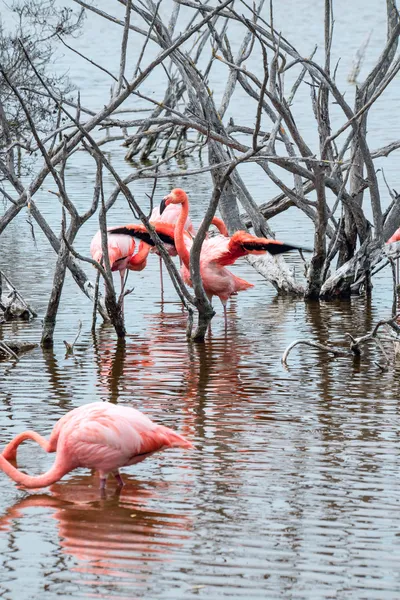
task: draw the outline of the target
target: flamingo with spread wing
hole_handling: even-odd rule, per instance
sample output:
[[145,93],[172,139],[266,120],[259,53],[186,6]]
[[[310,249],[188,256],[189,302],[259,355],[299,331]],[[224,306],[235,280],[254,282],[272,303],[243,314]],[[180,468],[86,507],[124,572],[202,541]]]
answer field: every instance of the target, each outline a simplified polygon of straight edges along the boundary
[[[219,297],[224,309],[225,322],[227,318],[226,303],[230,296],[254,286],[252,284],[238,277],[225,267],[233,264],[241,257],[251,254],[262,254],[268,251],[272,256],[294,250],[306,250],[297,246],[271,239],[256,237],[244,231],[238,231],[231,237],[218,236],[204,239],[200,256],[200,272],[203,283],[204,289],[210,301],[214,295]],[[172,204],[181,204],[181,213],[175,226],[164,223],[155,224],[155,228],[161,240],[168,244],[174,244],[183,264],[181,272],[185,282],[191,285],[190,274],[190,252],[193,242],[192,237],[183,229],[189,210],[188,195],[181,189],[177,188],[164,198],[160,206],[161,215],[166,207]],[[114,233],[130,235],[143,240],[150,244],[153,243],[144,226],[136,224],[113,228]]]

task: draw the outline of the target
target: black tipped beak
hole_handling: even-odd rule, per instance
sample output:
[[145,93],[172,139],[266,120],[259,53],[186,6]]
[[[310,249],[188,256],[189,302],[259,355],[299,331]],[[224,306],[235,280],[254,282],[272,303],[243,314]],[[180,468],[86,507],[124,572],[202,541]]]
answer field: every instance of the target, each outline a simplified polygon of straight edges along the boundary
[[165,198],[161,201],[159,209],[160,211],[160,216],[163,213],[166,208],[166,200]]

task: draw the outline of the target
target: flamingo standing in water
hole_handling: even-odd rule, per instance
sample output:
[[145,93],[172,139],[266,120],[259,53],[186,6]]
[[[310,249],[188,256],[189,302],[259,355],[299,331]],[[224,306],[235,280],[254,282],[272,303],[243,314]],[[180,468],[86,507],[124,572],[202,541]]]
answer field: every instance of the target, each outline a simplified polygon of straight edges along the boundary
[[[162,214],[159,206],[155,207],[152,212],[150,218],[150,223],[155,226],[160,223],[175,225],[181,213],[181,209],[179,205],[171,204],[163,208]],[[214,216],[211,223],[216,226],[221,234],[228,237],[228,231],[222,219]],[[196,233],[195,229],[188,213],[184,226],[184,230],[190,234],[190,236],[194,237]],[[179,255],[174,245],[167,244],[167,250],[170,256],[173,257]],[[162,259],[159,255],[160,265],[160,271],[161,293],[163,297]]]
[[[231,295],[254,286],[252,284],[236,276],[224,267],[234,264],[238,258],[251,254],[262,254],[266,251],[274,255],[301,248],[294,245],[286,244],[276,240],[256,237],[244,231],[238,231],[231,237],[218,236],[204,239],[200,257],[200,271],[205,292],[210,301],[214,295],[219,297],[224,309],[225,324],[227,321],[226,304]],[[163,213],[164,208],[172,204],[181,204],[181,212],[175,227],[162,223],[155,225],[156,230],[163,242],[170,244],[174,243],[179,256],[183,263],[181,271],[184,281],[191,285],[189,266],[190,266],[190,250],[193,242],[191,236],[183,229],[189,210],[188,196],[182,189],[176,188],[162,200],[159,211]],[[142,225],[128,225],[112,229],[116,233],[129,234],[152,244]]]
[[[155,225],[159,223],[165,223],[174,225],[178,219],[180,214],[180,207],[175,205],[171,205],[161,214],[159,206],[154,207],[149,220],[152,225]],[[189,215],[188,215],[185,222],[184,227],[191,235],[195,235],[195,230]],[[164,293],[163,284],[162,261],[161,255],[159,255],[160,281],[162,298]],[[167,245],[167,251],[171,257],[177,256],[177,252],[174,245]],[[156,248],[154,252],[158,253]]]
[[[151,247],[143,242],[140,242],[138,250],[136,254],[134,254],[136,246],[135,241],[132,237],[124,235],[112,233],[112,228],[109,228],[107,237],[108,245],[108,251],[111,271],[119,271],[121,282],[121,293],[123,288],[126,270],[141,271],[147,266],[147,258]],[[150,217],[150,223],[155,225],[160,223],[175,224],[179,217],[181,210],[178,205],[172,204],[165,208],[161,216],[160,207],[154,207]],[[92,239],[90,247],[90,251],[92,258],[98,262],[102,261],[102,244],[101,231],[98,231]],[[220,218],[214,216],[212,223],[219,229],[220,233],[227,236],[228,234],[225,224]],[[189,216],[187,216],[184,226],[185,230],[193,237],[195,234],[195,229]],[[168,244],[167,249],[170,256],[177,256],[176,246]],[[160,270],[161,292],[163,294],[162,260],[160,255]]]
[[[175,225],[181,213],[181,207],[175,204],[171,204],[164,208],[162,215],[159,206],[155,207],[152,212],[150,218],[150,222],[152,225],[156,225],[160,223]],[[228,232],[223,220],[217,217],[213,217],[212,224],[216,226],[221,234],[228,237]],[[188,214],[184,226],[184,230],[188,232],[193,238],[196,233],[195,229],[189,215]],[[178,255],[175,245],[167,244],[167,250],[170,256],[174,257]],[[163,297],[163,287],[162,262],[161,255],[159,256],[160,266],[160,271],[161,293]]]
[[[111,271],[119,271],[121,280],[121,292],[123,287],[126,270],[140,271],[145,268],[147,261],[147,257],[150,247],[143,242],[140,242],[138,252],[134,255],[136,245],[134,240],[124,235],[113,234],[109,228],[107,237],[109,259]],[[90,247],[90,251],[92,258],[98,262],[102,261],[102,248],[101,231],[98,231],[92,239]]]
[[[57,422],[48,441],[34,431],[27,431],[20,434],[10,442],[0,456],[0,468],[16,482],[28,488],[41,488],[52,484],[74,469],[81,467],[95,469],[100,474],[100,489],[104,492],[108,474],[112,472],[120,486],[124,484],[119,472],[120,468],[138,463],[157,451],[170,447],[193,448],[192,444],[182,436],[167,427],[155,424],[141,412],[131,407],[115,405],[107,402],[97,402],[76,408],[65,415]],[[9,460],[15,459],[18,446],[27,438],[36,441],[48,452],[57,452],[54,464],[44,475],[30,476],[20,471],[10,464]]]
[[[250,254],[261,254],[268,250],[271,254],[278,254],[292,250],[299,247],[272,240],[256,237],[244,231],[238,231],[231,238],[220,236],[204,240],[200,256],[200,271],[203,282],[204,289],[208,298],[211,302],[214,295],[218,296],[223,306],[225,322],[227,322],[226,304],[228,299],[233,295],[252,287],[254,285],[238,277],[226,269],[226,265],[234,264],[238,258]],[[175,244],[183,263],[181,271],[185,283],[192,285],[189,271],[191,245],[183,235],[182,222],[189,210],[189,203],[187,194],[182,190],[177,188],[164,198],[159,208],[162,214],[164,207],[181,204],[181,214],[176,225],[174,236]]]

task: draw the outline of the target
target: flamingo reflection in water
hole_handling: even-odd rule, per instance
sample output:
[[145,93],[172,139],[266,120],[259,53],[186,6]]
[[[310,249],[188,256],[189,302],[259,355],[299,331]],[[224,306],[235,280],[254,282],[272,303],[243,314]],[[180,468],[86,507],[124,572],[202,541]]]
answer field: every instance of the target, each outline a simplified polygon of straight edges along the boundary
[[[235,313],[237,301],[233,300],[228,310],[233,321],[231,331],[216,332],[200,345],[187,344],[182,334],[186,326],[186,316],[178,311],[179,303],[175,303],[175,312],[171,311],[172,305],[167,304],[168,312],[144,314],[144,318],[148,323],[144,336],[133,335],[123,344],[118,344],[109,329],[104,329],[95,346],[98,368],[98,388],[102,398],[121,402],[123,398],[140,398],[140,404],[160,422],[169,419],[165,424],[175,427],[186,437],[192,441],[195,437],[198,420],[196,416],[205,397],[214,403],[217,411],[226,404],[227,408],[250,400],[253,382],[246,379],[250,372],[240,367],[249,360],[253,351],[251,341],[241,335]],[[224,429],[222,421],[219,428]]]
[[[220,412],[219,431],[224,432],[224,410],[229,410],[236,406],[239,410],[244,402],[250,401],[254,388],[254,379],[248,379],[252,373],[244,367],[254,353],[252,341],[240,333],[240,324],[236,317],[237,300],[233,298],[228,309],[232,322],[231,330],[218,329],[201,344],[188,344],[181,335],[186,325],[185,316],[177,312],[155,313],[144,316],[149,324],[146,334],[146,342],[151,350],[152,366],[143,369],[140,384],[140,389],[145,398],[145,405],[152,414],[162,411],[179,419],[179,430],[190,439],[195,439],[197,434],[202,440],[204,432],[199,417],[202,412],[204,403],[213,406],[213,413]],[[137,376],[134,381],[130,373],[125,390],[129,396],[137,393]],[[130,351],[128,356],[134,356],[135,352]],[[229,431],[226,440],[232,435]],[[139,349],[135,354],[141,354]]]
[[8,533],[13,536],[15,531],[24,530],[23,518],[28,517],[30,530],[35,522],[35,508],[40,510],[40,536],[52,534],[49,518],[56,520],[60,548],[63,554],[74,559],[77,563],[71,569],[70,562],[61,560],[57,552],[57,580],[63,567],[68,574],[77,573],[77,584],[91,586],[97,591],[104,590],[104,584],[111,581],[118,587],[145,585],[146,581],[162,563],[169,562],[184,544],[192,527],[192,520],[188,514],[179,514],[179,508],[171,512],[157,508],[165,498],[179,493],[173,489],[176,484],[163,482],[141,482],[131,477],[126,478],[126,485],[123,489],[114,486],[113,493],[103,500],[98,497],[96,476],[74,475],[67,484],[61,483],[53,484],[50,489],[51,494],[29,495],[10,507],[0,519],[0,532],[4,535]]
[[134,335],[125,340],[116,340],[108,327],[99,329],[99,335],[95,338],[93,346],[97,370],[97,384],[100,398],[115,404],[124,396],[125,391],[133,379],[138,381],[139,385],[145,373],[153,371],[154,363],[149,343]]

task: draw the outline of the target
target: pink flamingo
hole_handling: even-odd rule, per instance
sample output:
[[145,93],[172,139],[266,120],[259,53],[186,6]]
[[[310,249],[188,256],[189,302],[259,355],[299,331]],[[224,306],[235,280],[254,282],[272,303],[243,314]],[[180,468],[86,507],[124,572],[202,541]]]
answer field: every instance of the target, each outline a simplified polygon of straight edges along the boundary
[[[236,276],[224,267],[227,265],[234,264],[238,258],[250,254],[261,254],[268,250],[271,254],[278,254],[299,248],[274,240],[270,240],[253,236],[244,231],[238,231],[231,238],[219,236],[204,240],[200,257],[200,271],[203,282],[204,289],[208,298],[211,302],[214,295],[218,296],[223,306],[225,322],[227,322],[226,304],[228,299],[238,292],[251,288],[252,284]],[[185,283],[192,286],[189,271],[191,242],[183,234],[183,222],[189,210],[189,203],[187,194],[182,190],[177,188],[164,198],[160,206],[161,214],[164,208],[172,204],[181,206],[181,213],[176,225],[174,233],[174,240],[179,255],[183,263],[181,271]]]
[[[120,486],[124,484],[119,472],[120,468],[138,463],[157,451],[170,447],[193,448],[192,444],[182,436],[168,428],[154,423],[141,412],[131,407],[115,405],[107,402],[97,402],[76,408],[65,415],[57,422],[48,442],[34,431],[27,431],[20,434],[8,445],[0,456],[0,468],[16,482],[28,488],[39,488],[51,485],[73,470],[80,467],[95,469],[100,474],[100,489],[104,492],[108,474],[112,472]],[[30,476],[20,471],[8,462],[15,457],[18,445],[27,439],[35,440],[48,452],[56,452],[56,459],[50,470],[40,476]]]
[[[389,244],[393,243],[398,242],[400,241],[400,228],[395,231],[395,232],[389,239],[386,243]],[[399,281],[399,260],[397,257],[396,264],[396,276],[397,284]]]
[[[170,204],[164,208],[162,215],[159,206],[154,207],[150,217],[150,223],[155,226],[161,223],[166,223],[174,226],[178,220],[181,213],[181,207],[176,204]],[[228,237],[228,231],[223,220],[218,217],[213,217],[212,224],[216,226],[221,234]],[[184,230],[188,232],[193,238],[196,234],[196,231],[191,220],[188,212],[184,225]],[[167,244],[166,248],[170,256],[177,256],[178,254],[175,245]],[[160,255],[160,271],[161,293],[162,297],[164,294],[164,286],[162,270],[162,259]]]
[[[174,225],[178,219],[180,214],[180,207],[175,205],[170,205],[161,215],[159,206],[154,207],[149,220],[151,224],[166,223]],[[194,227],[189,216],[187,216],[184,226],[186,231],[188,231],[191,235],[195,235]],[[160,280],[162,298],[164,293],[163,284],[162,259],[159,254]],[[173,245],[167,245],[166,249],[171,257],[177,256],[177,251]],[[158,254],[157,250],[154,251]]]
[[[175,225],[181,213],[181,209],[179,205],[171,204],[166,206],[162,212],[160,210],[160,206],[154,207],[150,217],[151,224],[156,225],[160,223]],[[216,226],[221,234],[228,237],[228,231],[222,219],[218,217],[213,217],[212,224]],[[190,236],[194,237],[196,233],[195,229],[188,213],[184,226],[184,230],[190,234]],[[178,255],[177,251],[174,245],[167,244],[167,250],[169,255],[173,257]],[[162,257],[159,257],[160,263],[160,272],[161,292],[163,296],[163,293]]]
[[[151,214],[150,219],[151,224],[156,225],[160,223],[165,223],[175,225],[180,215],[181,211],[180,207],[175,204],[169,204],[163,211],[161,215],[160,211],[160,207],[158,206],[154,208]],[[222,219],[218,217],[213,217],[212,224],[216,226],[221,234],[227,237],[228,233],[226,226]],[[184,229],[193,237],[195,236],[196,232],[189,215],[188,215],[184,224]],[[167,244],[166,248],[170,256],[173,257],[177,256],[178,254],[174,245]],[[164,292],[163,287],[162,262],[161,256],[159,256],[160,266],[160,273],[161,291],[162,297]],[[157,250],[154,251],[158,254]]]
[[[109,228],[107,237],[108,243],[108,249],[111,271],[119,271],[121,280],[121,293],[123,289],[126,270],[141,271],[146,267],[148,254],[149,254],[151,247],[143,242],[139,244],[138,252],[134,254],[136,245],[135,241],[132,237],[119,234],[112,234],[112,228]],[[160,206],[154,207],[150,217],[150,222],[153,224],[166,223],[174,225],[179,217],[181,210],[178,205],[172,204],[165,208],[161,216]],[[102,256],[102,244],[101,233],[99,230],[92,239],[90,247],[90,251],[92,258],[98,262],[101,262]],[[219,230],[221,234],[228,235],[227,229],[221,218],[214,217],[212,222]],[[193,237],[195,234],[195,229],[189,216],[187,216],[184,226],[186,231]],[[175,245],[167,244],[167,250],[170,256],[177,256]],[[163,296],[162,260],[160,255],[160,271],[161,291]]]
[[[125,235],[112,234],[108,229],[107,241],[108,239],[108,251],[111,271],[119,271],[121,280],[121,292],[123,288],[126,270],[140,271],[145,268],[147,261],[147,257],[150,247],[142,241],[139,245],[138,252],[134,254],[136,245],[134,240]],[[90,251],[92,258],[98,262],[102,261],[102,250],[101,231],[98,231],[92,239],[90,247]]]
[[[274,255],[301,248],[294,245],[284,243],[276,240],[256,237],[244,231],[238,231],[231,237],[218,236],[204,239],[200,257],[200,270],[204,288],[210,302],[215,294],[219,297],[224,309],[225,322],[227,322],[226,303],[230,296],[254,286],[252,284],[236,276],[224,267],[234,264],[238,258],[251,254],[262,254],[266,251]],[[188,196],[182,189],[176,188],[161,201],[160,210],[162,215],[165,206],[181,204],[181,213],[175,226],[160,223],[155,225],[156,230],[163,242],[170,244],[174,243],[179,256],[183,263],[181,271],[185,282],[191,285],[189,268],[190,262],[190,252],[193,241],[191,236],[183,229],[189,210]],[[137,237],[151,244],[151,239],[142,225],[127,225],[123,227],[113,228],[114,233],[127,234]]]

